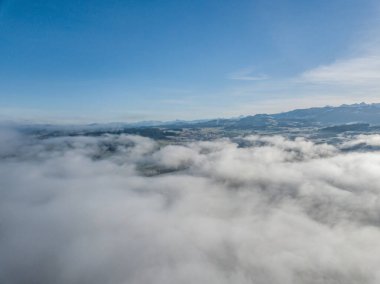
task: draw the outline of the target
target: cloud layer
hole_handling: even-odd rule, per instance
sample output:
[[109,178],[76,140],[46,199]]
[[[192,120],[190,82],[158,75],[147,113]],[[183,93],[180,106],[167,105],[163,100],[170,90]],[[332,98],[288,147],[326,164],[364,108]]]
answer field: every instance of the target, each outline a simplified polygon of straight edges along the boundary
[[[0,283],[7,283],[191,283],[253,283],[257,284],[318,283],[379,283],[380,241],[380,152],[372,151],[348,152],[340,150],[348,145],[335,146],[314,143],[303,139],[291,141],[279,136],[250,136],[236,143],[229,140],[190,143],[182,145],[161,145],[154,141],[136,136],[68,137],[37,140],[3,132],[0,136]],[[377,143],[377,138],[360,136],[353,143]]]

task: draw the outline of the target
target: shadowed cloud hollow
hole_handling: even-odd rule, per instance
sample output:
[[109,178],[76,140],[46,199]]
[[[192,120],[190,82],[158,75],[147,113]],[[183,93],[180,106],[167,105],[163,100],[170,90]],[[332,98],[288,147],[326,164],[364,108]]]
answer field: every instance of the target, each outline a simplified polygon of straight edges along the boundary
[[2,131],[0,137],[0,283],[91,283],[95,284],[150,283],[251,283],[259,284],[325,283],[380,283],[380,237],[380,151],[342,151],[344,147],[365,143],[378,144],[378,136],[361,136],[337,146],[318,144],[302,139],[288,140],[280,136],[251,136],[244,138],[245,147],[227,139],[208,142],[197,142],[180,145],[162,145],[152,140],[136,136],[112,135],[97,137],[66,137],[37,140]]

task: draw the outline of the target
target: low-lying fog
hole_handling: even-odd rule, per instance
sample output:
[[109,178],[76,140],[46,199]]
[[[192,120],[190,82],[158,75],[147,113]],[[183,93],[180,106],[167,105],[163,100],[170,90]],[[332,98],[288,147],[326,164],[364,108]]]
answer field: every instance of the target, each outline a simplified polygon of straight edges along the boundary
[[39,140],[26,137],[10,131],[1,131],[0,136],[0,283],[58,284],[121,284],[234,283],[275,284],[380,283],[380,151],[343,151],[342,149],[359,145],[380,146],[380,136],[375,135],[355,137],[339,145],[315,144],[304,139],[288,140],[279,136],[267,137],[251,136],[244,139],[248,146],[243,148],[228,140],[190,143],[182,145],[161,145],[152,140],[136,136],[67,137]]

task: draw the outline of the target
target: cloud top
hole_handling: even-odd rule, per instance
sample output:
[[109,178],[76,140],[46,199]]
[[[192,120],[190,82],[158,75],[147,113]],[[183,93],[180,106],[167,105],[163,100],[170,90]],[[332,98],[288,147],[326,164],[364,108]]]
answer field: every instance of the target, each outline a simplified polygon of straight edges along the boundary
[[[378,283],[380,279],[379,269],[380,209],[379,197],[380,185],[380,152],[347,152],[344,145],[316,144],[304,139],[288,140],[280,136],[252,136],[244,138],[244,146],[228,139],[179,145],[162,145],[152,140],[136,136],[68,137],[39,140],[23,137],[18,147],[4,147],[16,137],[3,134],[0,164],[0,283],[227,283],[332,283]],[[377,137],[361,136],[352,141],[368,141],[377,145]]]

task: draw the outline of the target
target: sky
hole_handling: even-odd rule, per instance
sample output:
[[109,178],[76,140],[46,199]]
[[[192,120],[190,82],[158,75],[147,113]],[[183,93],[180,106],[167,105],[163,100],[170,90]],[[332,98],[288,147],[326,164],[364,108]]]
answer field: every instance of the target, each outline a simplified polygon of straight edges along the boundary
[[0,0],[0,120],[13,121],[71,123],[154,120],[197,119],[279,112],[297,108],[363,102],[380,102],[380,8],[377,0],[242,0],[194,1],[70,0]]

